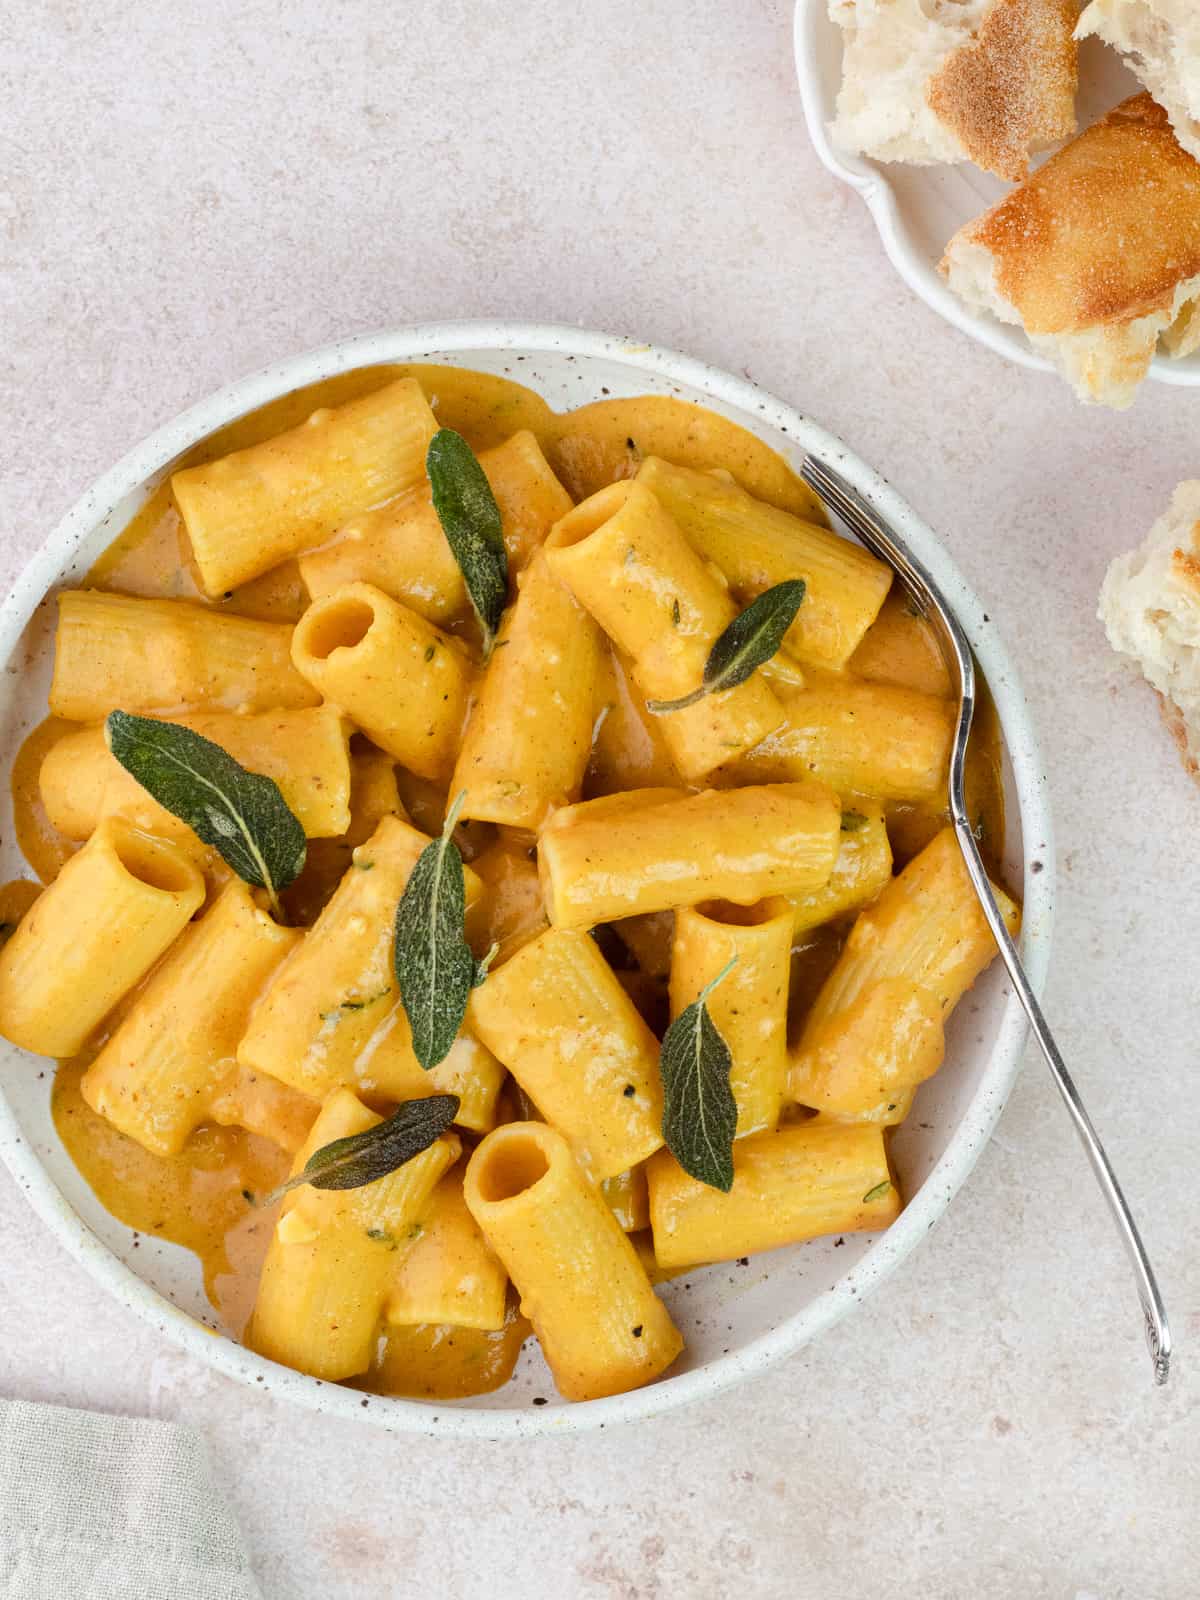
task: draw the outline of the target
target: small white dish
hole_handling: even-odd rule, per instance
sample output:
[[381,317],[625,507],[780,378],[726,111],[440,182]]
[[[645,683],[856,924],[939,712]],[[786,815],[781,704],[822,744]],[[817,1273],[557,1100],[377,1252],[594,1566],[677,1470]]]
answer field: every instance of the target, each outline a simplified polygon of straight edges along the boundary
[[[574,1405],[560,1402],[534,1343],[526,1347],[512,1383],[496,1393],[453,1403],[381,1398],[315,1380],[271,1363],[218,1333],[195,1257],[177,1246],[133,1233],[104,1210],[75,1168],[52,1127],[49,1064],[0,1041],[0,1155],[55,1236],[107,1290],[209,1366],[249,1386],[327,1413],[404,1431],[498,1439],[569,1432],[652,1416],[757,1374],[848,1314],[914,1249],[944,1212],[986,1143],[1017,1074],[1026,1028],[1024,1017],[997,962],[952,1018],[946,1067],[921,1088],[913,1115],[894,1141],[893,1154],[908,1205],[887,1233],[818,1241],[753,1259],[749,1267],[713,1267],[663,1287],[689,1346],[671,1376],[626,1395]],[[705,405],[746,426],[796,464],[806,451],[820,455],[872,499],[929,568],[961,617],[996,702],[1003,732],[1009,829],[1005,877],[1025,900],[1022,956],[1035,990],[1042,988],[1048,961],[1054,892],[1054,849],[1042,763],[1017,675],[986,612],[932,533],[875,473],[822,428],[752,384],[666,350],[572,327],[462,321],[353,338],[287,360],[229,386],[168,423],[97,481],[71,509],[0,607],[0,745],[5,795],[13,758],[27,731],[44,717],[52,654],[55,590],[76,584],[185,450],[230,421],[284,394],[340,371],[387,362],[440,362],[508,375],[535,389],[560,411],[609,395],[668,394]],[[29,874],[14,842],[11,814],[0,832],[0,873],[5,879]]]
[[[859,192],[869,209],[891,263],[910,289],[953,326],[993,351],[1024,367],[1046,372],[1054,370],[1048,361],[1034,352],[1021,329],[972,310],[948,288],[937,269],[947,243],[957,229],[1010,192],[1010,186],[968,163],[925,167],[876,161],[839,151],[829,139],[842,75],[842,30],[828,16],[827,0],[797,0],[794,21],[794,46],[800,92],[811,140],[821,161],[832,174]],[[1142,87],[1114,52],[1093,38],[1081,44],[1078,125],[1083,129]],[[1178,361],[1156,357],[1149,377],[1165,384],[1188,387],[1200,384],[1200,353]]]

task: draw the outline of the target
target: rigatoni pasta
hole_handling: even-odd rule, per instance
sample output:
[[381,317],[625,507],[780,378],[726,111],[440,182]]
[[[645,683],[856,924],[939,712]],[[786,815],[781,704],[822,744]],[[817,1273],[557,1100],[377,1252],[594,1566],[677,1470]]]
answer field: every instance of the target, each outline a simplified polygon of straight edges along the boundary
[[738,599],[747,602],[778,582],[799,577],[806,583],[805,601],[787,636],[787,647],[798,659],[820,667],[842,669],[875,619],[892,583],[891,570],[867,552],[824,528],[755,498],[727,477],[648,456],[638,471],[637,480],[654,494],[699,554],[721,571]]
[[885,800],[922,800],[945,793],[953,728],[953,713],[949,702],[897,686],[841,678],[811,676],[806,688],[784,695],[785,722],[769,737],[737,761],[736,780],[744,783],[787,782],[812,778],[826,783],[844,795],[864,795]]
[[[326,1381],[339,1381],[367,1371],[387,1303],[396,1252],[412,1241],[410,1235],[442,1176],[457,1161],[461,1148],[459,1138],[448,1134],[389,1176],[362,1188],[341,1192],[300,1188],[284,1199],[262,1272],[248,1339],[253,1348],[273,1359]],[[371,1127],[381,1120],[344,1088],[328,1099],[293,1164],[297,1173],[317,1148]]]
[[422,477],[427,446],[437,424],[418,383],[404,377],[334,410],[320,407],[299,427],[231,455],[175,472],[171,483],[205,593],[214,598],[329,538],[348,519],[408,489]]
[[85,846],[64,866],[54,884],[39,897],[0,951],[0,1032],[14,1043],[44,1055],[73,1056],[119,1001],[136,986],[180,934],[204,899],[204,880],[187,856],[169,840],[157,839],[115,816],[102,823]]
[[776,1127],[783,1098],[787,1071],[787,1007],[793,916],[791,905],[781,897],[744,907],[710,902],[676,912],[670,981],[672,1015],[683,1012],[732,959],[736,964],[708,1001],[709,1015],[728,1046],[732,1059],[730,1084],[737,1107],[736,1133],[740,1136]]
[[[944,1046],[943,1023],[995,953],[995,942],[973,890],[952,829],[947,827],[886,887],[875,903],[858,917],[838,961],[810,1010],[789,1068],[789,1095],[793,1101],[838,1115],[887,1123],[901,1120],[910,1105],[909,1091],[940,1067]],[[1020,911],[1003,890],[993,887],[1010,933],[1017,933]]]
[[488,1136],[470,1159],[464,1191],[470,1211],[517,1286],[524,1314],[531,1319],[560,1392],[570,1399],[586,1400],[624,1391],[650,1381],[674,1361],[684,1343],[665,1307],[655,1294],[634,1249],[599,1192],[584,1176],[563,1136],[541,1123],[512,1123]]
[[[411,491],[342,525],[331,543],[300,558],[300,573],[314,601],[351,582],[368,582],[437,624],[444,624],[466,613],[468,602],[465,586],[434,509],[428,482],[423,479]],[[498,505],[511,573],[520,573],[544,541],[552,525],[571,509],[571,500],[551,470],[533,434],[524,429],[495,448],[481,452],[479,458]]]
[[615,1176],[644,1159],[661,1145],[662,1098],[657,1069],[658,1044],[594,942],[584,933],[554,928],[522,948],[475,993],[468,1015],[469,1025],[510,1071],[535,1104],[569,1139],[581,1166],[597,1181]]
[[387,1289],[385,1316],[392,1325],[436,1325],[496,1330],[505,1326],[508,1274],[484,1237],[465,1202],[462,1171],[456,1168],[442,1179],[409,1225],[408,1249],[396,1248],[396,1265]]
[[787,895],[793,914],[793,936],[798,938],[872,902],[891,880],[893,857],[882,805],[856,796],[842,815],[838,851],[833,869],[826,883],[815,889]]
[[[255,1007],[238,1047],[238,1060],[248,1068],[270,1074],[319,1100],[344,1085],[398,1100],[411,1098],[424,1077],[412,1053],[407,1023],[397,1001],[391,955],[394,909],[428,837],[398,817],[385,815],[372,837],[354,850],[351,865],[317,921],[276,972]],[[478,892],[469,877],[469,896]]]
[[[227,712],[197,713],[169,719],[220,745],[246,767],[275,779],[288,805],[310,838],[331,838],[344,834],[350,825],[350,768],[347,726],[334,706],[325,705],[310,709],[282,710],[239,715]],[[57,743],[42,764],[39,781],[42,800],[51,823],[70,839],[85,839],[104,815],[123,814],[153,832],[177,832],[184,826],[163,809],[109,753],[101,724],[82,729]]]
[[640,791],[616,797],[590,801],[558,811],[541,834],[539,858],[548,915],[555,927],[574,928],[714,898],[747,905],[775,894],[797,893],[826,884],[835,864],[840,835],[841,806],[833,792],[815,784],[787,783],[686,795],[670,791]]
[[597,674],[602,640],[593,621],[556,577],[540,551],[519,579],[518,597],[507,613],[465,728],[449,787],[452,794],[464,794],[462,816],[518,828],[537,829],[553,808],[578,800],[591,749]]
[[[886,1228],[902,1206],[888,1141],[945,1053],[945,1019],[995,951],[943,814],[951,713],[932,632],[888,595],[890,571],[816,522],[815,502],[783,461],[729,422],[673,398],[611,400],[564,419],[505,380],[436,367],[351,373],[236,424],[157,492],[82,587],[61,595],[50,721],[28,738],[14,776],[17,836],[48,884],[16,883],[0,893],[0,1034],[61,1057],[54,1104],[64,1138],[106,1204],[126,1221],[197,1249],[223,1325],[264,1354],[324,1381],[451,1399],[493,1388],[510,1376],[531,1321],[561,1394],[580,1401],[621,1392],[668,1372],[684,1342],[669,1309],[672,1274],[824,1234]],[[984,728],[969,795],[999,849],[998,747]]]
[[[420,776],[431,780],[448,779],[466,712],[471,678],[470,663],[456,640],[370,585],[359,583],[336,590],[310,607],[296,626],[291,653],[299,673],[377,744]],[[402,682],[406,690],[401,697],[396,688]]]
[[687,1175],[668,1152],[658,1152],[647,1168],[655,1257],[667,1269],[732,1259],[827,1234],[872,1230],[887,1226],[900,1212],[900,1199],[891,1176],[881,1129],[873,1127],[802,1124],[737,1140],[734,1147],[735,1178],[731,1191],[725,1195]]
[[290,656],[292,630],[288,625],[211,612],[191,603],[75,590],[58,595],[59,613],[49,705],[52,715],[74,721],[96,721],[118,706],[126,711],[170,715],[191,711],[223,709],[242,713],[317,705],[321,697],[293,666]]
[[[736,613],[735,605],[690,546],[653,494],[640,485],[623,483],[602,491],[562,518],[549,535],[546,554],[555,573],[593,615],[617,648],[630,657],[634,676],[645,699],[669,700],[689,694],[701,681],[708,652]],[[663,737],[677,770],[687,779],[700,780],[740,752],[752,748],[783,722],[783,710],[760,674],[745,683],[710,696],[663,719]]]
[[213,1104],[225,1087],[252,1006],[279,963],[302,936],[300,930],[283,928],[255,905],[244,883],[230,882],[207,913],[189,927],[162,962],[83,1076],[82,1091],[90,1106],[145,1147],[162,1155],[177,1154],[197,1127],[213,1115]]

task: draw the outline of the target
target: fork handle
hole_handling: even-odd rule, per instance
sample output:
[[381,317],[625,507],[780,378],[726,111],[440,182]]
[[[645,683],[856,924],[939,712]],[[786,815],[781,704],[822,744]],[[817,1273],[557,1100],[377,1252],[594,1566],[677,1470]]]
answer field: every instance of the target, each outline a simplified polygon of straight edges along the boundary
[[998,906],[968,818],[956,808],[952,821],[969,875],[1016,992],[1027,1015],[1034,1036],[1045,1059],[1115,1221],[1134,1270],[1156,1385],[1167,1383],[1172,1349],[1170,1332],[1163,1300],[1140,1233],[1099,1137],[1086,1110],[1027,977]]

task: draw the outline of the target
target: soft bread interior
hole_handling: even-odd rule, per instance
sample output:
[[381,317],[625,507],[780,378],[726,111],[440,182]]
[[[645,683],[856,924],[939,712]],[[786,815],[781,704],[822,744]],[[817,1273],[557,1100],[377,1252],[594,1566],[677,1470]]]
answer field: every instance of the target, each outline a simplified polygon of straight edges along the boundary
[[1163,696],[1189,769],[1200,773],[1200,479],[1179,485],[1168,513],[1156,523],[1140,547],[1112,561],[1100,594],[1099,613],[1113,649],[1134,659],[1151,685]]
[[991,0],[829,0],[829,15],[844,32],[843,78],[831,135],[838,148],[880,160],[927,164],[964,161],[967,155],[958,137],[939,120],[926,99],[926,84],[951,53],[972,38]]
[[[1161,337],[1167,354],[1179,358],[1200,346],[1200,276],[1179,284],[1169,308],[1120,324],[1105,325],[1060,335],[1026,334],[1033,348],[1054,365],[1082,401],[1121,410],[1131,406],[1149,369]],[[964,232],[950,241],[942,267],[950,287],[973,309],[990,314],[1005,323],[1023,325],[1018,310],[997,288],[995,259],[991,251]]]
[[1180,145],[1200,161],[1200,7],[1195,0],[1092,0],[1081,17],[1076,37],[1097,36],[1125,56],[1140,80],[1167,112]]
[[1077,48],[1073,35],[1080,0],[828,0],[830,16],[844,34],[843,79],[831,134],[839,147],[880,160],[923,164],[973,161],[985,170],[1014,182],[1027,175],[1029,154],[1068,136],[1075,129],[1074,100],[1077,78]]

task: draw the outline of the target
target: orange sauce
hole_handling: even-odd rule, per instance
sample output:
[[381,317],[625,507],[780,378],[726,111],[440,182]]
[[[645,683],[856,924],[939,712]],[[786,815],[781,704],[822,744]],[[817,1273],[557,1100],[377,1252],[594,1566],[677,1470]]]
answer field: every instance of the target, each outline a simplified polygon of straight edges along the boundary
[[[441,424],[456,428],[479,450],[499,443],[522,428],[531,430],[575,499],[634,472],[648,453],[700,469],[721,467],[757,497],[811,520],[826,521],[819,503],[775,451],[727,419],[673,397],[607,398],[568,414],[555,414],[537,393],[505,376],[418,364],[359,369],[282,397],[208,437],[181,464],[210,460],[300,424],[318,407],[342,404],[406,373],[418,377]],[[177,1158],[150,1154],[89,1108],[79,1091],[86,1059],[61,1062],[54,1084],[52,1108],[57,1130],[73,1160],[107,1209],[132,1229],[175,1241],[200,1257],[208,1296],[231,1335],[243,1336],[275,1218],[254,1203],[286,1178],[291,1158],[273,1143],[241,1128],[204,1125]],[[296,563],[292,561],[213,602],[200,593],[168,481],[163,483],[89,572],[88,585],[137,596],[178,598],[261,619],[295,621],[307,602]],[[504,1328],[491,1332],[432,1326],[384,1328],[373,1364],[356,1386],[382,1393],[449,1399],[496,1389],[508,1380],[530,1327],[511,1304]],[[950,687],[931,631],[893,596],[850,664],[859,675],[945,696]],[[41,802],[37,778],[47,750],[75,725],[49,719],[28,736],[15,762],[12,783],[18,843],[43,884],[51,881],[78,846],[51,828]],[[521,839],[501,837],[485,826],[467,857],[483,849],[482,873],[497,889],[493,933],[514,946],[538,928],[540,911]],[[597,789],[658,772],[662,757],[633,706],[623,671],[617,670],[608,696],[607,771],[591,775]],[[998,722],[988,703],[973,747],[968,789],[994,852],[1003,839]],[[795,1005],[804,1010],[840,948],[842,930],[821,928],[794,953]],[[935,830],[941,815],[931,808],[895,807],[888,819],[898,859],[905,859]],[[439,830],[445,794],[400,772],[401,797],[418,827]],[[0,924],[20,918],[40,889],[24,879],[0,889]]]
[[227,1329],[240,1338],[252,1308],[259,1273],[270,1240],[273,1216],[253,1204],[287,1178],[290,1156],[270,1141],[240,1129],[207,1125],[199,1129],[179,1156],[168,1158],[152,1154],[88,1107],[79,1087],[88,1062],[81,1058],[60,1063],[53,1082],[52,1109],[56,1128],[70,1156],[108,1211],[137,1232],[160,1236],[193,1251],[202,1262],[206,1293]]
[[455,1399],[496,1390],[510,1379],[522,1346],[532,1330],[511,1297],[504,1326],[493,1331],[428,1324],[384,1327],[369,1372],[350,1386],[373,1392],[422,1399]]
[[51,883],[66,862],[79,848],[78,843],[66,839],[49,821],[41,798],[39,779],[42,764],[50,750],[65,736],[78,731],[78,725],[51,716],[33,729],[22,744],[14,763],[11,780],[16,836],[20,851],[43,884]]

